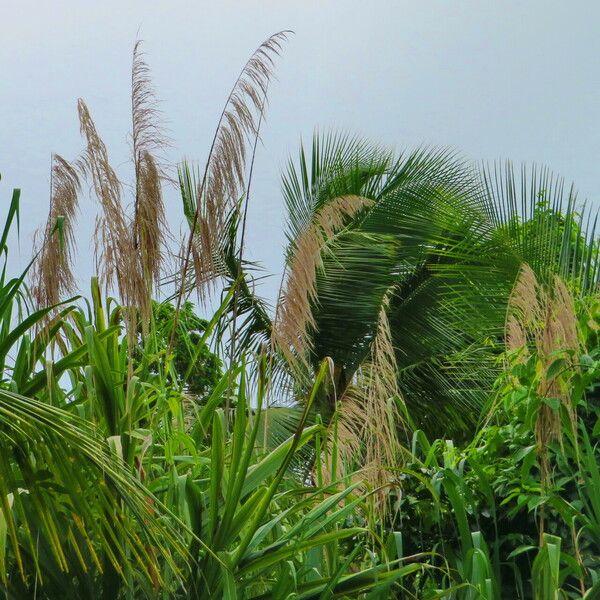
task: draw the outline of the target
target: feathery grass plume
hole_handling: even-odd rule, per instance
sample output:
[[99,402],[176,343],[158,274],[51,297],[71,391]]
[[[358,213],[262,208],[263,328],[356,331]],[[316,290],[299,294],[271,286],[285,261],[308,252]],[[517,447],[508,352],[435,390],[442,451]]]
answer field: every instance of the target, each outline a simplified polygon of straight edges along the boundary
[[[224,233],[224,224],[229,213],[234,210],[245,190],[245,176],[248,141],[258,133],[258,124],[263,116],[268,86],[273,76],[274,58],[279,55],[283,44],[291,32],[281,31],[271,36],[260,45],[243,68],[226,101],[215,131],[202,179],[196,190],[195,209],[183,265],[181,281],[185,284],[190,263],[192,257],[197,290],[202,297],[221,272],[219,247]],[[178,299],[179,305],[184,292],[182,287]]]
[[134,315],[136,308],[143,314],[149,314],[150,309],[148,296],[143,276],[140,270],[128,220],[121,202],[121,184],[109,162],[106,148],[97,131],[84,100],[78,99],[78,108],[81,133],[85,137],[87,144],[83,159],[86,173],[91,176],[95,193],[102,208],[102,214],[97,218],[96,229],[96,261],[101,281],[107,290],[116,284],[122,301],[126,308],[126,319],[128,332],[131,336],[135,330],[135,320]]
[[538,332],[544,321],[545,316],[539,300],[540,288],[535,274],[528,264],[523,264],[518,275],[509,298],[505,328],[505,343],[507,351],[512,351],[522,349],[524,353],[528,352],[527,344],[528,334]]
[[308,333],[315,325],[311,304],[317,301],[317,292],[316,288],[317,272],[322,263],[322,252],[326,246],[343,227],[361,210],[372,205],[374,200],[358,196],[343,196],[332,200],[314,215],[312,222],[306,226],[295,241],[293,253],[286,267],[285,285],[280,295],[275,318],[272,339],[273,346],[280,350],[290,365],[299,368],[302,363],[307,364],[312,346]]
[[[575,408],[570,401],[570,383],[564,381],[559,374],[551,376],[547,375],[550,366],[558,358],[562,359],[570,367],[574,367],[573,358],[581,349],[577,329],[577,319],[572,296],[561,279],[556,275],[552,289],[548,289],[541,300],[546,306],[546,317],[543,329],[536,340],[538,354],[543,362],[544,374],[539,384],[538,391],[543,397],[558,398],[565,409],[570,419],[572,427],[575,433],[577,423]],[[552,439],[560,439],[560,415],[545,404],[542,408],[542,422],[538,419],[536,431],[540,443],[544,445]]]
[[556,275],[554,281],[553,298],[554,316],[556,320],[556,326],[557,336],[553,342],[555,346],[559,345],[565,349],[579,350],[581,346],[578,331],[578,325],[576,311],[573,296],[562,279]]
[[388,507],[389,486],[393,483],[394,477],[391,470],[398,462],[403,450],[398,437],[398,428],[404,426],[396,402],[401,396],[397,381],[398,372],[387,312],[389,305],[390,294],[387,294],[379,312],[376,334],[372,343],[369,355],[358,371],[354,380],[347,388],[339,403],[339,412],[336,425],[342,464],[351,465],[356,477],[366,482],[371,490],[380,490],[374,496],[375,506],[380,513],[385,513]]
[[35,252],[35,259],[32,272],[32,294],[38,308],[42,308],[54,305],[75,292],[76,288],[72,265],[76,244],[73,228],[78,207],[78,197],[81,190],[80,174],[81,164],[69,162],[57,154],[53,154],[51,168],[51,195],[48,217],[44,229],[36,231]]
[[137,252],[140,262],[140,269],[145,281],[149,297],[154,286],[158,287],[161,278],[163,259],[163,248],[167,226],[162,195],[161,179],[158,166],[153,156],[148,152],[144,152],[139,167],[136,167],[136,191],[135,212],[133,224],[133,244]]
[[[565,412],[570,422],[574,440],[577,440],[577,416],[576,407],[571,400],[571,381],[560,373],[551,374],[551,366],[558,360],[564,361],[568,373],[572,373],[578,360],[578,354],[581,349],[577,333],[577,320],[572,297],[561,278],[555,276],[553,286],[548,285],[541,296],[540,304],[545,307],[546,317],[544,325],[536,340],[537,350],[542,367],[542,374],[538,386],[540,397],[558,400],[560,409],[554,409],[545,402],[541,404],[537,417],[535,430],[536,440],[540,462],[540,477],[543,494],[548,485],[551,473],[547,448],[554,439],[562,443],[561,411]],[[545,510],[540,512],[540,540],[544,532]]]
[[[560,277],[555,275],[552,286],[539,284],[533,270],[527,265],[523,265],[509,299],[505,334],[507,350],[512,351],[523,347],[526,353],[533,349],[544,365],[544,373],[560,352],[565,352],[565,360],[572,364],[570,356],[581,349],[577,327],[577,319],[572,295]],[[564,396],[564,390],[557,390],[555,377],[550,378],[542,377],[538,391],[544,396],[559,398]],[[557,392],[553,396],[550,392]]]
[[[542,487],[547,485],[551,470],[547,450],[549,444],[556,439],[562,443],[561,410],[567,415],[574,433],[577,427],[576,408],[571,401],[571,381],[551,366],[558,360],[564,365],[567,373],[572,373],[582,349],[578,333],[577,319],[572,295],[560,277],[555,276],[552,284],[543,285],[538,282],[534,272],[528,265],[523,265],[509,301],[506,334],[506,350],[517,350],[521,344],[526,355],[532,352],[536,353],[540,371],[537,392],[541,398],[558,401],[558,408],[554,408],[546,401],[541,402],[536,418],[535,433],[538,457],[540,462]],[[542,512],[540,529],[543,533],[544,516]]]
[[[539,283],[533,270],[525,264],[521,269],[508,302],[506,334],[506,348],[510,351],[523,347],[526,352],[535,351],[546,370],[561,351],[565,351],[565,361],[572,362],[570,355],[579,351],[580,345],[577,327],[577,319],[572,295],[560,277],[555,276],[552,285],[544,285]],[[556,389],[556,377],[549,378],[541,377],[539,391],[543,396],[560,397],[564,396],[563,392]],[[557,392],[557,395],[551,396],[550,391]]]
[[139,39],[134,46],[132,65],[132,147],[135,172],[135,211],[133,225],[133,235],[134,245],[140,260],[140,269],[145,280],[150,297],[153,285],[158,286],[163,262],[163,248],[167,227],[162,192],[162,182],[169,180],[166,168],[161,162],[160,156],[169,143],[161,121],[161,114],[157,107],[157,102],[150,78],[150,71],[141,49],[141,42]]
[[[526,333],[519,320],[513,315],[509,315],[507,318],[505,328],[505,345],[508,350],[517,350],[522,349],[525,353],[527,349],[525,344],[527,344]],[[519,359],[521,361],[525,361],[525,357],[522,353]]]

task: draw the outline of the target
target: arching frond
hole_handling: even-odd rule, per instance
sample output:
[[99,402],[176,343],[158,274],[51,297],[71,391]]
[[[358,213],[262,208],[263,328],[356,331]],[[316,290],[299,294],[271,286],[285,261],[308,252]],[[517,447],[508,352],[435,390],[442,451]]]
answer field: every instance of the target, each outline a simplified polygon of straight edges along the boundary
[[589,204],[578,202],[577,194],[573,185],[568,186],[563,179],[546,168],[530,167],[523,165],[517,170],[510,162],[481,167],[481,179],[485,197],[496,231],[511,248],[521,263],[527,263],[539,279],[545,282],[552,281],[555,274],[576,282],[579,292],[584,293],[597,288],[600,275],[598,256],[599,247],[595,242],[598,213]]
[[[161,571],[159,562],[165,561],[177,573],[170,545],[180,557],[187,555],[182,542],[174,528],[160,518],[164,511],[136,479],[128,472],[116,454],[111,453],[107,442],[86,422],[63,410],[43,402],[0,390],[0,510],[4,522],[0,574],[6,584],[6,549],[13,554],[22,578],[33,572],[43,578],[37,560],[52,560],[59,571],[68,572],[74,568],[114,569],[124,579],[131,576],[130,563],[148,582]],[[81,564],[73,566],[68,560],[76,556]]]

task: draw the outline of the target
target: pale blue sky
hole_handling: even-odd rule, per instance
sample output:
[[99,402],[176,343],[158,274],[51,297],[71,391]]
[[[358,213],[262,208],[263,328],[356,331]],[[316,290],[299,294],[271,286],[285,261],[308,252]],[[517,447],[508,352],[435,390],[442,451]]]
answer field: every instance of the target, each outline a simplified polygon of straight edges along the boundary
[[[22,187],[21,264],[29,257],[32,231],[44,220],[48,201],[50,155],[53,151],[73,159],[82,148],[75,107],[78,96],[85,98],[122,179],[129,182],[130,64],[132,47],[139,29],[174,143],[169,159],[204,159],[221,106],[241,66],[257,45],[270,34],[283,28],[296,30],[277,67],[278,80],[270,89],[270,107],[257,160],[250,212],[248,245],[252,256],[276,274],[281,272],[284,212],[279,187],[280,170],[290,154],[296,154],[300,139],[309,140],[315,127],[353,132],[399,149],[423,144],[453,147],[472,160],[510,159],[545,164],[575,183],[582,198],[596,199],[600,176],[600,3],[593,1],[368,1],[229,1],[45,0],[10,2],[2,0],[0,34],[0,202],[6,207],[12,186]],[[94,210],[91,200],[85,200],[80,218],[80,260],[77,270],[84,290],[91,272],[91,238]],[[174,189],[166,198],[172,222],[179,223],[180,203]],[[279,281],[275,276],[264,292],[272,297]]]

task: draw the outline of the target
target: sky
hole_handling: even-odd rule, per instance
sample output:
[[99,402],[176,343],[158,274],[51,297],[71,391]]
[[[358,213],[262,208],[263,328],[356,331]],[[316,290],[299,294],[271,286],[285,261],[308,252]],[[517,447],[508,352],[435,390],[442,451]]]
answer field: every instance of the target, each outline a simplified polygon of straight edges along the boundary
[[[130,102],[131,55],[135,39],[142,39],[172,144],[167,157],[174,164],[184,159],[202,162],[206,157],[215,126],[227,94],[245,61],[262,41],[277,30],[290,29],[295,32],[277,63],[277,81],[270,87],[270,103],[256,159],[248,220],[247,257],[262,263],[269,274],[262,292],[271,300],[275,297],[283,264],[285,211],[280,190],[280,175],[289,157],[296,157],[301,140],[309,142],[315,130],[354,133],[399,151],[422,146],[450,147],[470,161],[510,160],[545,165],[575,184],[581,198],[597,204],[600,155],[600,2],[591,1],[433,1],[267,0],[263,1],[93,0],[0,0],[0,209],[7,209],[13,187],[22,188],[20,239],[11,246],[12,266],[24,266],[30,257],[33,230],[45,221],[49,198],[50,157],[53,151],[71,160],[83,149],[76,113],[77,97],[85,100],[108,149],[110,160],[124,183],[124,200],[131,203]],[[96,206],[85,190],[77,226],[79,256],[75,271],[84,292],[93,273],[92,238]],[[166,194],[167,212],[177,234],[181,221],[181,204],[175,188]]]

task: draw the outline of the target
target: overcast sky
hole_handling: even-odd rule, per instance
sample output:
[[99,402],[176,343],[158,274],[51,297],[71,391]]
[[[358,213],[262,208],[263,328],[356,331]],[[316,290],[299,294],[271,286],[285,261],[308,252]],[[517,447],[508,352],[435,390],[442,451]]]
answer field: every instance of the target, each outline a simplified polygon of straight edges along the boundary
[[[420,145],[451,146],[470,160],[494,160],[502,158],[545,164],[576,184],[581,198],[595,199],[600,178],[600,2],[595,1],[388,1],[256,1],[93,0],[0,0],[0,205],[7,207],[12,187],[22,188],[21,264],[31,255],[31,233],[45,218],[48,204],[50,155],[53,151],[73,159],[82,149],[76,113],[76,98],[85,98],[112,161],[125,183],[132,177],[129,148],[131,51],[137,35],[142,38],[173,143],[169,159],[204,159],[222,104],[243,63],[263,39],[282,28],[296,31],[277,65],[278,80],[270,89],[270,107],[256,164],[249,218],[248,243],[252,258],[262,262],[270,273],[281,273],[284,213],[280,190],[280,172],[290,154],[296,154],[301,139],[310,140],[314,129],[350,131],[398,149]],[[91,240],[95,210],[91,200],[84,199],[78,228],[80,259],[77,269],[84,290],[92,273]],[[180,222],[180,202],[174,189],[166,198],[172,222]],[[272,298],[279,282],[275,276],[264,291]]]

